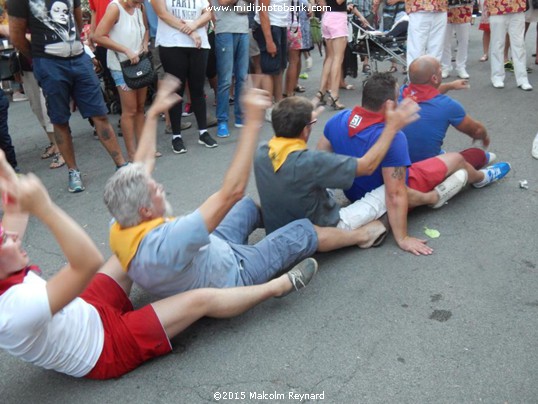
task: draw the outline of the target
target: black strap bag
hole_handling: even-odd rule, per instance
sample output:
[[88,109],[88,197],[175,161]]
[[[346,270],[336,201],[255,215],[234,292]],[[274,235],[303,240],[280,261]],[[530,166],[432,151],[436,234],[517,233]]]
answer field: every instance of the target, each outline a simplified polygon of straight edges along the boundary
[[128,60],[119,63],[120,64],[125,82],[128,87],[132,89],[138,89],[146,87],[153,84],[156,80],[156,76],[152,61],[149,52],[139,54],[139,61],[137,64],[133,64]]

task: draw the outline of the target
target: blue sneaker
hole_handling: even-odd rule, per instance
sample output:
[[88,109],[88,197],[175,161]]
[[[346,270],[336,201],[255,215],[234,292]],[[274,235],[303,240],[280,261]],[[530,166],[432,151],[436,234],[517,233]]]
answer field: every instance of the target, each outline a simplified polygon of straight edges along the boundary
[[244,126],[243,122],[241,118],[236,117],[235,120],[234,126],[237,128],[242,128]]
[[69,169],[68,176],[69,174],[68,191],[72,193],[76,193],[84,191],[85,189],[82,182],[81,177],[80,171],[75,169]]
[[221,138],[225,138],[230,136],[230,134],[228,128],[227,122],[222,122],[218,123],[217,133],[217,137]]
[[486,186],[503,178],[510,171],[511,167],[509,163],[505,162],[500,162],[483,169],[479,170],[484,173],[484,180],[477,183],[473,184],[473,187],[477,188],[481,188]]

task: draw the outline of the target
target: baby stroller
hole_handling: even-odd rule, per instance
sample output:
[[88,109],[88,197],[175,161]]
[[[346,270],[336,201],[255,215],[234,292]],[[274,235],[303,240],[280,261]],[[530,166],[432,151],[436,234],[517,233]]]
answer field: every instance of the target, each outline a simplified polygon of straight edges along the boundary
[[350,19],[349,23],[353,33],[351,42],[348,44],[351,48],[352,52],[360,56],[366,56],[373,65],[373,72],[378,72],[378,62],[383,62],[389,60],[405,67],[406,63],[405,57],[408,21],[405,19],[401,19],[386,33],[376,31],[370,28],[366,29],[360,26]]

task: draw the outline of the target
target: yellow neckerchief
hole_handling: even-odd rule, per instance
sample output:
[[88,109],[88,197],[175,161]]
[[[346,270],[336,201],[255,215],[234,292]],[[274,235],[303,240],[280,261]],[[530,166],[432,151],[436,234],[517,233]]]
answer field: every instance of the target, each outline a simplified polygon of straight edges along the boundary
[[112,226],[110,230],[110,247],[112,251],[118,258],[124,271],[128,271],[128,266],[135,255],[141,242],[145,235],[155,228],[159,226],[165,222],[165,218],[161,217],[153,220],[143,222],[138,225],[122,229],[116,221]]
[[295,151],[304,150],[307,148],[307,144],[303,139],[297,138],[293,138],[279,137],[275,136],[268,142],[269,150],[268,155],[271,160],[273,166],[274,172],[277,172],[284,163],[289,155],[291,153]]

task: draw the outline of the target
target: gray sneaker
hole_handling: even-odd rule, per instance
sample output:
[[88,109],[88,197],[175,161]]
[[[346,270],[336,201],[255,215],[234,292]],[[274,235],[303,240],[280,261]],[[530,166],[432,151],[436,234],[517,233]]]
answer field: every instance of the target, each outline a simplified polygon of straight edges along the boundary
[[68,191],[72,193],[78,193],[84,191],[85,189],[82,182],[80,171],[76,169],[69,169],[68,174],[69,178],[68,187]]
[[287,295],[295,290],[299,290],[305,287],[311,280],[316,273],[318,268],[318,262],[313,258],[307,258],[299,263],[290,270],[287,274],[292,284],[293,288],[289,292],[282,295],[282,297]]

